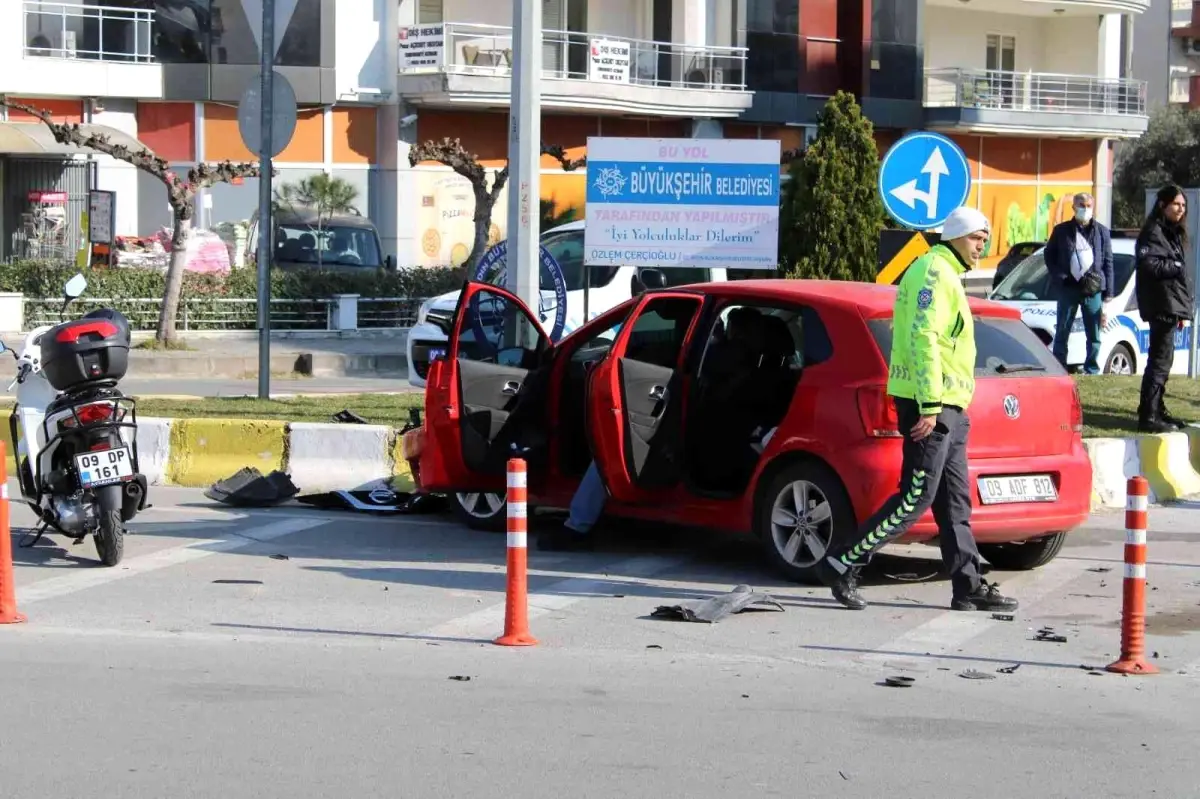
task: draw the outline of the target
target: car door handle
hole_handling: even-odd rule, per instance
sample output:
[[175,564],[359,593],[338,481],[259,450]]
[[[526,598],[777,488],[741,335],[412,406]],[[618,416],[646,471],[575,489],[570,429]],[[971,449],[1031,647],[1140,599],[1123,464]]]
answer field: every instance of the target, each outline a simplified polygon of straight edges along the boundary
[[665,387],[660,385],[656,385],[651,388],[648,395],[650,399],[657,401],[661,401],[665,399],[667,394],[667,391]]
[[502,388],[502,393],[508,395],[515,395],[519,393],[521,387],[521,383],[514,381],[507,381]]

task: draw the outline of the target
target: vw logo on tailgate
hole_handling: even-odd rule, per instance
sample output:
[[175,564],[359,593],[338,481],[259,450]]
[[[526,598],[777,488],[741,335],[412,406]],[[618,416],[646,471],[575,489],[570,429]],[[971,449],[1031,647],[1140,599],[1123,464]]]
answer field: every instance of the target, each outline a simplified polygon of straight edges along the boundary
[[1006,415],[1011,419],[1017,419],[1020,415],[1020,404],[1018,399],[1014,394],[1009,394],[1003,398],[1003,407]]

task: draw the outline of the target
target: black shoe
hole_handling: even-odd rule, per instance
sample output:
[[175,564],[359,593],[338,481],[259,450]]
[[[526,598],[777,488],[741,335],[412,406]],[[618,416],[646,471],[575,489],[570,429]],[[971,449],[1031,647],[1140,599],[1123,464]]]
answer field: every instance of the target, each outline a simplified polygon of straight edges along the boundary
[[537,548],[541,551],[557,551],[561,552],[578,551],[590,551],[594,548],[591,535],[581,534],[572,530],[563,529],[539,533],[537,541]]
[[1000,594],[997,584],[981,580],[978,588],[973,592],[964,596],[957,596],[953,598],[951,608],[957,611],[1011,611],[1017,609],[1019,604],[1017,600]]
[[1158,434],[1163,433],[1177,432],[1179,428],[1160,418],[1156,418],[1139,421],[1137,432]]
[[852,567],[841,573],[836,569],[829,558],[824,558],[817,564],[816,573],[818,577],[826,586],[830,588],[835,599],[846,608],[853,610],[864,610],[868,604],[859,592],[857,584],[857,569]]
[[1189,425],[1185,422],[1172,415],[1164,409],[1160,412],[1159,419],[1165,424],[1173,427],[1179,430],[1185,430]]

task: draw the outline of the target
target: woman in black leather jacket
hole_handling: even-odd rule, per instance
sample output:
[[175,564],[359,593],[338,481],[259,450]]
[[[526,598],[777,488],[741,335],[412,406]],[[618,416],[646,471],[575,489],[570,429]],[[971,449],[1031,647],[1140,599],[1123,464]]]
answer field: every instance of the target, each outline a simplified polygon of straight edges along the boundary
[[1164,403],[1165,386],[1174,360],[1176,331],[1183,329],[1185,320],[1192,320],[1194,305],[1193,279],[1186,256],[1188,237],[1185,225],[1187,211],[1186,197],[1178,186],[1170,185],[1158,191],[1155,205],[1140,233],[1136,243],[1137,261],[1136,297],[1140,314],[1150,327],[1149,346],[1142,384],[1139,408],[1139,431],[1156,433],[1167,432],[1182,428],[1186,425],[1168,413]]

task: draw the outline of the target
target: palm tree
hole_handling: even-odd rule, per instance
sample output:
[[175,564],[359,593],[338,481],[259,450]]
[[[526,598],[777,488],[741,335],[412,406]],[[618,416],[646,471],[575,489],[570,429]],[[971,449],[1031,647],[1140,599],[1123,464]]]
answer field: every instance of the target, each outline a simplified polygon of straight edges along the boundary
[[295,183],[286,183],[275,190],[275,210],[287,210],[294,213],[300,208],[314,209],[316,213],[318,245],[317,249],[318,265],[322,263],[322,248],[320,244],[324,225],[336,214],[358,213],[354,204],[358,197],[358,189],[344,179],[321,173],[301,179]]

